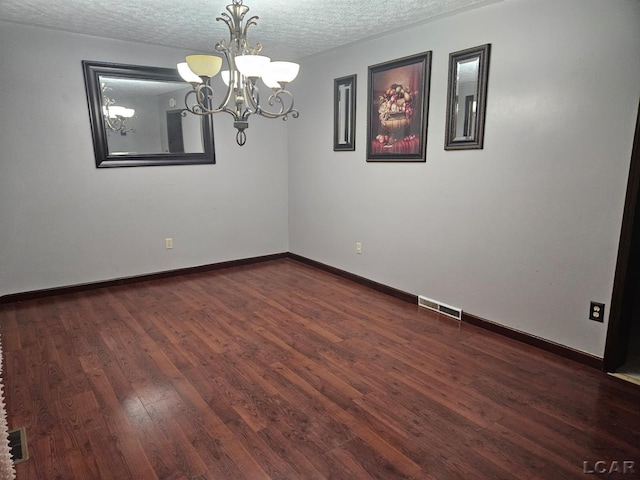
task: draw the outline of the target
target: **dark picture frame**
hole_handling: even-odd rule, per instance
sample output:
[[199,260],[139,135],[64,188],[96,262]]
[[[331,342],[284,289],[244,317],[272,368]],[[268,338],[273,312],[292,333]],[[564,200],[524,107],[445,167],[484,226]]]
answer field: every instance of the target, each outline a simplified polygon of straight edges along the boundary
[[432,51],[421,53],[368,67],[368,76],[367,117],[368,121],[367,136],[367,162],[426,162],[427,129]]
[[446,123],[445,130],[445,150],[483,149],[484,139],[490,53],[490,43],[451,53],[449,57],[449,64]]
[[[163,114],[155,116],[169,144],[165,147],[159,143],[157,147],[137,149],[133,151],[110,151],[110,145],[117,140],[142,134],[145,126],[142,119],[134,117],[131,122],[133,128],[120,134],[109,131],[104,112],[104,87],[109,80],[126,82],[131,81],[137,84],[135,98],[140,100],[155,99],[158,95],[157,88],[190,90],[190,86],[181,78],[175,69],[90,61],[84,60],[82,63],[94,150],[96,168],[115,167],[203,164],[215,164],[215,156],[213,124],[210,116],[184,120],[193,130],[189,132],[191,138],[197,138],[198,152],[184,152],[172,147],[170,141],[167,121]],[[166,112],[177,107],[178,102],[184,102],[184,97],[180,98],[176,94],[166,106]],[[147,82],[155,91],[147,93],[145,87]]]
[[341,77],[334,80],[334,142],[333,151],[355,151],[356,104],[357,82],[357,74]]

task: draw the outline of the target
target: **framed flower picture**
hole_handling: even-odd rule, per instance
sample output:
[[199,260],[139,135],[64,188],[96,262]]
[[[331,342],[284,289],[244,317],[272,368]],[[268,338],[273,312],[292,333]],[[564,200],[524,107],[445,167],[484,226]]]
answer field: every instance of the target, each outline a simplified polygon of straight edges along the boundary
[[368,97],[367,162],[379,161],[424,162],[426,158],[427,127],[431,62],[431,51],[372,66],[368,70]]

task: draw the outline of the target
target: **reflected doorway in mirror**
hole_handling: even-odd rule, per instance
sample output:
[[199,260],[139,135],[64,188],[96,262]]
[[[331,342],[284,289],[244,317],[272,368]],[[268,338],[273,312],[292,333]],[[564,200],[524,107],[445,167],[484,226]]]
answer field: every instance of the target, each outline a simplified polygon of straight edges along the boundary
[[452,53],[449,57],[449,75],[447,101],[447,112],[445,134],[445,150],[483,149],[484,137],[490,44],[480,46]]

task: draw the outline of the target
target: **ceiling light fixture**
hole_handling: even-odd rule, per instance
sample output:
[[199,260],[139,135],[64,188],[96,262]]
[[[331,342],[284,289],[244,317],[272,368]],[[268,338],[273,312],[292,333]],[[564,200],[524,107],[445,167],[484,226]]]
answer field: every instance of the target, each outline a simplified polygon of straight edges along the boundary
[[[240,0],[235,0],[226,8],[229,13],[223,12],[216,20],[225,22],[230,32],[229,42],[222,40],[215,45],[215,50],[224,55],[228,69],[221,72],[221,77],[228,89],[221,103],[215,108],[212,80],[222,68],[222,58],[214,55],[188,55],[185,62],[177,65],[178,71],[182,78],[192,85],[192,90],[185,95],[185,110],[197,115],[207,115],[225,112],[233,116],[234,126],[237,130],[236,141],[241,147],[246,141],[245,130],[248,126],[248,117],[254,113],[267,118],[281,118],[286,121],[289,115],[297,119],[299,112],[295,109],[293,95],[284,87],[297,77],[299,64],[289,62],[273,61],[268,57],[260,55],[263,46],[259,43],[251,47],[247,40],[247,30],[252,25],[257,25],[258,16],[251,17],[244,23],[244,17],[250,9]],[[260,103],[260,94],[257,82],[259,78],[272,91],[267,100],[268,108]]]
[[128,123],[128,119],[133,117],[135,113],[135,109],[115,105],[115,100],[110,98],[107,94],[107,91],[112,90],[103,83],[101,88],[103,101],[102,111],[106,128],[108,133],[112,133],[116,132],[122,135],[126,135],[127,132],[136,132]]

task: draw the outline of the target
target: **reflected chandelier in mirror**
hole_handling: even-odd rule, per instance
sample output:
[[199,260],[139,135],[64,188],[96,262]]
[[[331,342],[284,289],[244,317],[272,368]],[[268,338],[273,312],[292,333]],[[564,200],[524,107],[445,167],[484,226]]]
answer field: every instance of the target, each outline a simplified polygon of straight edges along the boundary
[[200,164],[215,163],[212,121],[206,117],[185,116],[183,109],[178,107],[178,103],[189,90],[174,69],[82,61],[96,163],[97,167],[112,167],[158,165]]
[[129,125],[129,119],[135,115],[135,109],[129,108],[122,106],[115,105],[116,101],[108,96],[108,91],[113,90],[104,83],[103,83],[101,88],[103,104],[103,113],[105,125],[107,129],[107,133],[118,133],[122,135],[135,131],[131,125]]

